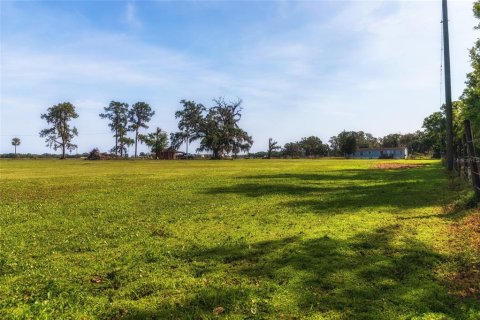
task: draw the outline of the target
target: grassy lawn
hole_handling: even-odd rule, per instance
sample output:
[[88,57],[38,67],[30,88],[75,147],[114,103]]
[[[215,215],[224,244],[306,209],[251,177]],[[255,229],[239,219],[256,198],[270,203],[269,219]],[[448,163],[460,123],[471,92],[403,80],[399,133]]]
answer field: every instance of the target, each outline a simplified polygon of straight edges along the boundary
[[480,302],[472,298],[462,298],[452,293],[444,273],[458,262],[449,245],[449,229],[454,220],[444,209],[456,196],[449,191],[449,180],[438,161],[422,161],[423,167],[401,170],[379,170],[374,167],[380,161],[358,160],[141,161],[19,160],[0,162],[0,318],[69,319],[469,319],[480,319]]

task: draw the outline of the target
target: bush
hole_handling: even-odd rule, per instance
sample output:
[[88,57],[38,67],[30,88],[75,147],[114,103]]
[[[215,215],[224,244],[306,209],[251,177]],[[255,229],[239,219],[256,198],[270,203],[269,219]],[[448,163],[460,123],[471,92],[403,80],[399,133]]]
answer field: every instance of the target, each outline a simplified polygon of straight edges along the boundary
[[87,158],[89,160],[100,160],[101,158],[101,156],[98,148],[94,148],[89,154]]

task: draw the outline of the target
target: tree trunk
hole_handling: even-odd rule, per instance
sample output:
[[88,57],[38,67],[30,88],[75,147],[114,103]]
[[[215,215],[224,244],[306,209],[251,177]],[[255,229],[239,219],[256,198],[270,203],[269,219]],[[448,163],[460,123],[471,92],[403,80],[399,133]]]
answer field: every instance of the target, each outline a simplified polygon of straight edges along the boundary
[[17,146],[16,145],[14,146],[15,150],[15,157],[17,153],[16,151],[16,148]]
[[65,142],[62,146],[62,155],[61,159],[65,159]]
[[135,138],[135,153],[134,157],[137,158],[137,147],[138,133],[138,129],[136,129]]
[[116,128],[115,133],[115,155],[118,155],[118,131]]

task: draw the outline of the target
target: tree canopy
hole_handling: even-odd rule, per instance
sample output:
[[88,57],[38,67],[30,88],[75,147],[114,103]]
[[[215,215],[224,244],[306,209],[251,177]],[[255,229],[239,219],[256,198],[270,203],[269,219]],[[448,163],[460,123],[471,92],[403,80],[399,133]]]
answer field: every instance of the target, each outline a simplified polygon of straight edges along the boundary
[[347,157],[355,152],[357,145],[356,133],[352,131],[346,132],[348,131],[342,131],[337,137],[337,141],[339,150],[341,154]]
[[161,155],[162,151],[166,149],[168,145],[168,137],[166,132],[162,131],[162,129],[158,127],[157,127],[155,132],[149,133],[145,135],[139,135],[139,139],[151,148],[151,152],[154,153],[157,159],[161,158]]
[[308,157],[312,157],[312,156],[316,157],[326,155],[328,150],[328,146],[323,144],[322,140],[318,137],[314,136],[308,136],[310,137],[305,137],[301,139],[300,144],[301,147],[305,156]]
[[135,133],[134,143],[135,147],[134,156],[136,159],[137,155],[137,148],[139,132],[140,128],[148,129],[148,123],[151,119],[155,112],[151,109],[150,105],[144,102],[138,102],[133,104],[131,108],[128,112],[128,119],[130,124],[131,125],[127,128]]
[[[471,72],[467,74],[466,86],[461,97],[462,104],[462,118],[471,120],[471,122],[475,137],[480,137],[480,38],[475,41],[474,45],[470,50],[470,55],[472,70]],[[474,3],[473,11],[476,18],[480,20],[480,0]],[[475,28],[480,29],[480,21]],[[480,142],[477,142],[477,147],[480,148]]]
[[232,102],[227,102],[222,98],[212,100],[216,104],[207,110],[202,104],[197,104],[192,101],[182,100],[183,109],[176,112],[176,117],[180,119],[178,126],[181,132],[171,135],[172,146],[178,146],[183,142],[188,143],[194,139],[200,139],[199,151],[211,151],[213,154],[213,158],[218,159],[227,154],[231,153],[235,155],[243,151],[248,152],[253,144],[253,140],[251,136],[238,125],[241,118],[242,102],[240,99]]
[[123,156],[127,151],[126,146],[133,144],[133,139],[127,137],[128,127],[128,112],[129,104],[116,101],[111,101],[108,107],[104,107],[104,112],[99,115],[102,119],[106,119],[110,120],[109,126],[114,134],[115,140],[115,146],[110,150],[117,155]]
[[193,101],[183,99],[180,102],[184,108],[175,112],[175,118],[179,119],[178,126],[180,132],[175,133],[171,134],[172,146],[174,145],[178,150],[182,143],[186,143],[186,153],[188,153],[189,144],[199,138],[200,127],[203,120],[203,113],[207,110],[202,104],[198,104]]
[[279,146],[277,141],[275,141],[271,138],[269,138],[268,143],[267,158],[270,159],[272,155],[272,153],[276,150],[282,149],[281,148],[281,146]]
[[47,146],[53,148],[54,150],[61,149],[62,151],[62,159],[64,159],[66,150],[73,150],[78,147],[72,143],[73,138],[78,135],[77,127],[70,127],[70,120],[78,118],[78,114],[76,113],[75,108],[70,102],[63,102],[47,109],[46,113],[41,115],[41,118],[46,120],[49,127],[40,131],[40,137],[44,137]]
[[13,137],[11,142],[12,146],[14,146],[15,151],[15,155],[17,153],[16,150],[18,145],[19,146],[21,144],[21,140],[17,137]]

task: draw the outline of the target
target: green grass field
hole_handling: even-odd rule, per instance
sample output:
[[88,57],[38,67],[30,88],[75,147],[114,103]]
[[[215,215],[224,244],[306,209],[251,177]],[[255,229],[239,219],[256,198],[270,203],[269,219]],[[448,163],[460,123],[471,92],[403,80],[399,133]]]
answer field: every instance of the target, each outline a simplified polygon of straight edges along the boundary
[[0,319],[7,319],[305,319],[480,319],[480,304],[477,300],[453,295],[444,275],[458,264],[458,256],[450,250],[448,229],[454,220],[444,209],[457,197],[449,189],[449,180],[438,161],[420,161],[426,166],[404,170],[379,170],[374,167],[380,161],[358,160],[141,161],[19,160],[0,162]]

